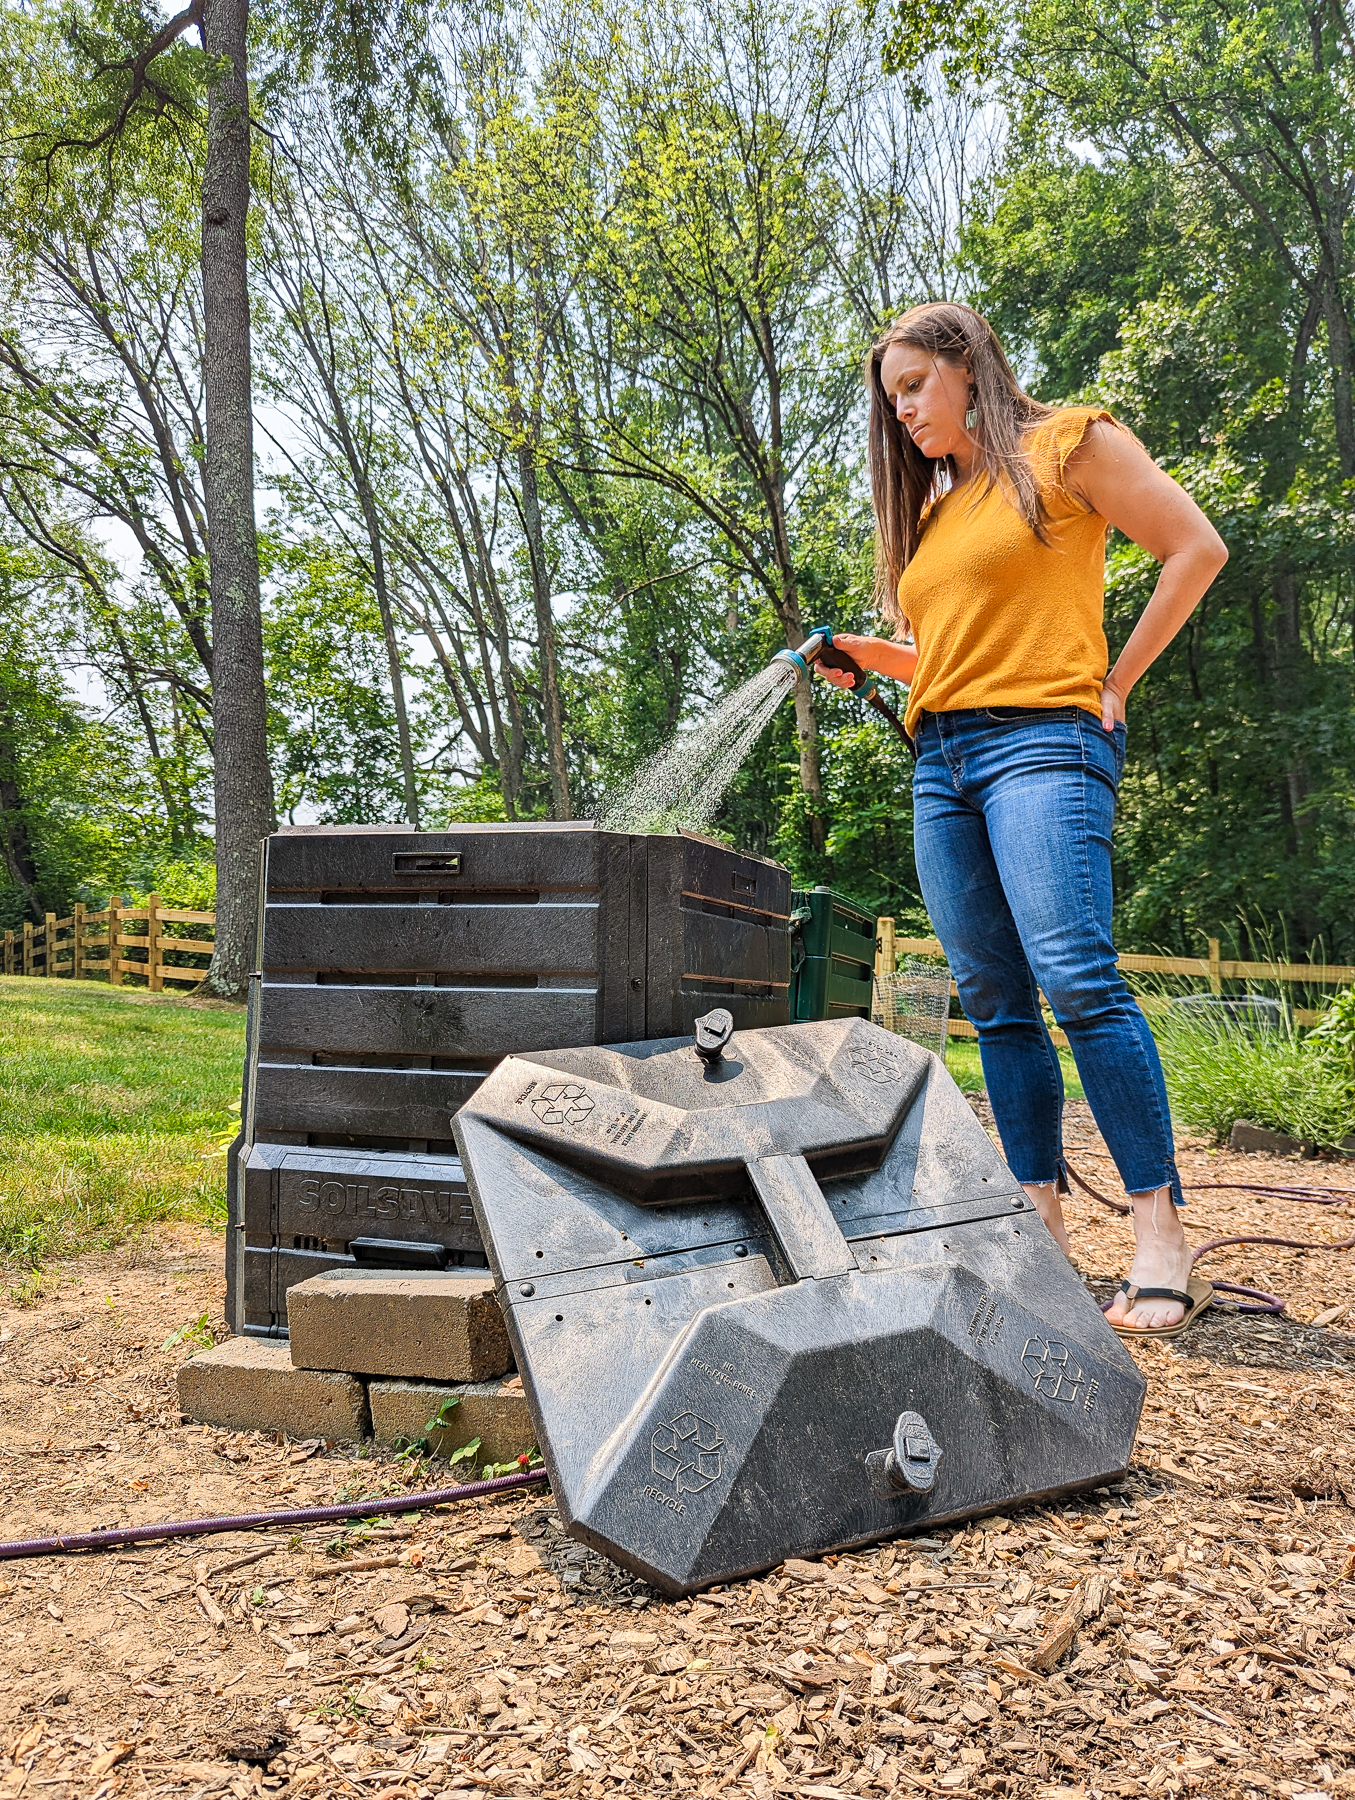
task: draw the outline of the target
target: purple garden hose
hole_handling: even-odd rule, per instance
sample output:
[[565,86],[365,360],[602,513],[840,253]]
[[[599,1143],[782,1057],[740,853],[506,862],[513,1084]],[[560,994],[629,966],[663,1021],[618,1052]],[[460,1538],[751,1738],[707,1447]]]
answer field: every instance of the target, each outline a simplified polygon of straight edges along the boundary
[[[301,1526],[412,1511],[511,1490],[545,1479],[548,1471],[541,1468],[450,1488],[419,1491],[392,1498],[318,1507],[196,1519],[0,1543],[0,1560],[127,1546],[136,1543],[273,1527]],[[1333,1205],[1355,1198],[1355,1191],[1274,1186],[1248,1183],[1213,1182],[1188,1184],[1194,1189],[1211,1188],[1238,1190],[1305,1203]],[[1194,1252],[1193,1263],[1197,1263],[1208,1253],[1223,1246],[1256,1243],[1308,1249],[1355,1250],[1355,1231],[1344,1240],[1316,1242],[1257,1236],[1224,1237],[1209,1241]],[[1281,1313],[1286,1302],[1280,1297],[1259,1289],[1219,1281],[1212,1284],[1219,1290],[1249,1298],[1235,1310],[1254,1313]],[[1073,1183],[1109,1209],[1125,1215],[1132,1209],[1103,1195],[1064,1164]]]
[[282,1526],[302,1526],[394,1513],[403,1513],[510,1490],[545,1479],[548,1471],[540,1468],[449,1488],[413,1492],[398,1497],[307,1508],[204,1518],[0,1543],[0,1560],[85,1550],[115,1548],[143,1542]]
[[[1247,1192],[1299,1203],[1337,1206],[1355,1198],[1355,1190],[1269,1185],[1241,1182],[1204,1182],[1186,1184],[1191,1190],[1222,1189]],[[1193,1252],[1192,1267],[1214,1250],[1230,1245],[1265,1244],[1304,1249],[1325,1249],[1343,1251],[1355,1249],[1355,1231],[1345,1239],[1336,1241],[1291,1240],[1270,1236],[1230,1236],[1210,1240]],[[1278,1314],[1283,1312],[1286,1302],[1282,1297],[1254,1287],[1222,1281],[1213,1281],[1214,1290],[1246,1298],[1236,1301],[1234,1311],[1253,1314]],[[1065,1159],[1065,1171],[1075,1185],[1108,1209],[1124,1215],[1132,1210],[1128,1204],[1116,1201],[1100,1193],[1068,1166]],[[1100,1305],[1103,1313],[1114,1303],[1113,1299]]]

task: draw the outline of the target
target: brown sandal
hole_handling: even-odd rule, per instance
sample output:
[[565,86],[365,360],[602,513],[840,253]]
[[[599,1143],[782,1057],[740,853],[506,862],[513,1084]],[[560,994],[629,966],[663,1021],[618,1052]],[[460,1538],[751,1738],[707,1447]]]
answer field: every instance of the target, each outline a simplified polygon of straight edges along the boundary
[[1123,1281],[1115,1297],[1127,1295],[1129,1311],[1138,1299],[1158,1298],[1178,1301],[1185,1309],[1183,1318],[1174,1324],[1149,1328],[1112,1324],[1112,1329],[1124,1339],[1169,1338],[1184,1332],[1214,1301],[1214,1289],[1208,1281],[1192,1272],[1188,1279],[1188,1292],[1157,1287],[1132,1287],[1127,1279]]

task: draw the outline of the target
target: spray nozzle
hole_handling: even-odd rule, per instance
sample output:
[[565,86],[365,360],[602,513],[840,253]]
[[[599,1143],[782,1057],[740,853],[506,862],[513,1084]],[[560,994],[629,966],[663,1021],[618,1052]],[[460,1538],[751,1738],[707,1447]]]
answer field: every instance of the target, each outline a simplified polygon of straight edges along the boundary
[[850,691],[881,714],[906,745],[911,754],[916,755],[914,744],[903,724],[880,695],[873,676],[861,667],[845,652],[834,646],[832,627],[823,625],[816,627],[798,649],[787,648],[777,652],[771,660],[788,662],[799,676],[809,680],[814,663],[853,675]]
[[789,661],[805,679],[809,677],[812,665],[817,664],[854,676],[850,691],[859,698],[870,702],[876,692],[875,680],[847,654],[834,646],[832,627],[822,625],[814,628],[811,634],[797,650],[787,649],[777,652],[773,660]]
[[831,644],[831,632],[826,628],[819,628],[797,649],[786,648],[776,652],[772,660],[786,662],[795,668],[800,677],[808,679],[811,673],[811,666],[820,659],[824,649]]

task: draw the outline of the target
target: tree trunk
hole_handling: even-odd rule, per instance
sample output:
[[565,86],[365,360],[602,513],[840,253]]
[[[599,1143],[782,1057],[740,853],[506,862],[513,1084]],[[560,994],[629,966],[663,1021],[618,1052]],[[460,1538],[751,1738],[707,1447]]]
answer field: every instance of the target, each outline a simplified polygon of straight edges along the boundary
[[206,419],[204,485],[208,528],[209,582],[212,621],[214,753],[217,887],[215,949],[203,987],[220,998],[243,999],[256,950],[260,840],[275,828],[267,739],[258,563],[254,510],[249,305],[247,278],[246,222],[250,195],[250,134],[247,73],[248,0],[205,0],[202,36],[213,77],[208,104],[208,139],[202,191],[202,253],[204,332],[203,376]]
[[[778,609],[789,648],[798,648],[805,636],[785,505],[784,438],[780,370],[771,318],[764,308],[759,314],[759,337],[764,367],[767,375],[770,434],[770,457],[765,487],[781,589]],[[817,855],[825,855],[827,832],[818,749],[817,719],[812,678],[796,684],[795,709],[801,785],[809,803],[810,840]]]
[[1343,479],[1355,479],[1355,373],[1351,321],[1344,305],[1337,281],[1329,278],[1325,283],[1324,308],[1333,396],[1333,412],[1339,462]]
[[[795,708],[800,782],[810,804],[809,824],[812,846],[817,853],[825,855],[827,831],[818,748],[817,720],[811,681],[800,681],[795,688]],[[787,633],[787,647],[796,648],[803,640],[802,629]]]
[[[809,804],[809,827],[812,847],[818,856],[826,853],[827,828],[818,747],[817,719],[812,679],[798,682],[794,694],[800,782]],[[783,486],[778,482],[768,496],[781,585],[777,610],[786,636],[787,648],[796,649],[804,641],[805,633],[785,513]]]
[[37,923],[45,914],[37,892],[37,872],[24,811],[23,798],[18,778],[16,721],[5,693],[0,689],[0,854],[11,879],[24,896],[28,909]]
[[[373,585],[379,608],[390,676],[404,791],[406,819],[415,831],[420,830],[420,821],[417,784],[399,651],[386,579],[383,545],[375,500],[367,474],[350,447],[350,463],[358,489],[372,560]],[[345,445],[352,443],[345,428]]]
[[[551,774],[552,816],[558,820],[570,820],[573,815],[569,790],[557,653],[533,446],[525,440],[525,434],[519,450],[519,471],[525,527],[530,563],[541,671],[542,707]],[[521,430],[521,421],[513,420]]]

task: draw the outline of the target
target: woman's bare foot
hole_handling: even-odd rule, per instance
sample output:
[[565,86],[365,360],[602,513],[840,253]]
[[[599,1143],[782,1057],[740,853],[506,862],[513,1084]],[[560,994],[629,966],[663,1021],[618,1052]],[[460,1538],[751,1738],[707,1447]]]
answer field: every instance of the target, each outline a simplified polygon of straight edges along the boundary
[[[1183,1230],[1178,1209],[1172,1204],[1170,1189],[1166,1188],[1130,1196],[1137,1247],[1128,1278],[1131,1287],[1172,1289],[1185,1293],[1192,1264],[1191,1252]],[[1105,1316],[1112,1326],[1127,1324],[1136,1329],[1152,1329],[1177,1324],[1185,1315],[1185,1307],[1177,1300],[1139,1299],[1130,1306],[1124,1293],[1119,1293]]]
[[1022,1184],[1025,1192],[1031,1200],[1063,1253],[1071,1259],[1071,1245],[1063,1215],[1061,1201],[1055,1182],[1041,1184]]

